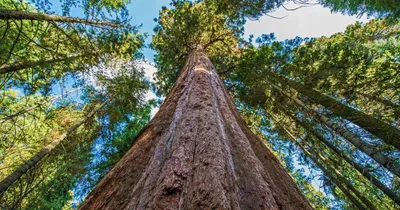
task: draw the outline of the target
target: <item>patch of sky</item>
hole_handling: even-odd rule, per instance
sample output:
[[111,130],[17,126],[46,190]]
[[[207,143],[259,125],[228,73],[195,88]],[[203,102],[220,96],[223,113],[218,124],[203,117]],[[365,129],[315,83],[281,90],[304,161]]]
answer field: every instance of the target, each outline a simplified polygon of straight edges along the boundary
[[[263,34],[267,34],[274,33],[277,40],[280,41],[297,37],[312,37],[329,36],[335,33],[344,31],[347,25],[355,23],[357,21],[366,22],[368,18],[364,17],[358,18],[354,16],[350,16],[338,14],[332,14],[330,10],[318,5],[306,8],[302,8],[294,11],[287,11],[282,7],[269,14],[276,17],[286,17],[282,19],[277,19],[266,16],[261,17],[259,20],[255,21],[248,20],[245,26],[245,38],[252,36],[259,37]],[[146,41],[146,46],[143,50],[144,57],[147,62],[143,62],[145,69],[146,76],[150,81],[154,81],[153,75],[157,70],[153,62],[155,51],[149,48],[150,43],[152,38],[154,25],[158,24],[154,20],[158,15],[159,9],[163,6],[169,6],[170,0],[134,0],[127,7],[132,18],[131,25],[141,25],[139,31],[147,34]],[[88,191],[83,189],[86,185],[82,183],[78,185],[73,190],[76,195],[79,194],[74,201],[75,207],[84,197]],[[99,161],[102,157],[101,154],[105,139],[99,138],[94,145],[93,154],[99,158],[93,162]],[[61,14],[61,6],[58,0],[49,0],[53,4],[52,8],[57,14]],[[304,170],[306,174],[321,172],[311,172],[307,167],[301,166],[296,159],[293,166],[298,170]],[[73,8],[70,12],[70,16],[83,17],[83,12],[78,8]],[[317,179],[313,179],[312,184],[317,190],[321,189]],[[54,86],[52,92],[57,93],[62,92],[63,87]],[[154,92],[149,92],[145,99],[151,99],[156,98]],[[286,8],[294,8],[295,5],[288,4]],[[73,83],[70,81],[66,81],[67,87]],[[271,134],[270,138],[277,138],[276,134]],[[157,110],[157,109],[152,110],[152,117]]]
[[[264,34],[274,33],[277,40],[282,41],[288,39],[292,39],[297,36],[302,37],[314,37],[329,36],[339,32],[343,32],[347,26],[358,21],[362,22],[366,22],[368,21],[367,17],[363,16],[360,18],[353,16],[344,15],[337,13],[331,13],[330,9],[322,7],[321,5],[313,5],[315,6],[306,7],[293,11],[288,11],[281,7],[270,13],[269,15],[276,17],[283,17],[282,19],[278,19],[267,16],[263,16],[258,20],[248,20],[245,26],[245,38],[249,37],[252,33],[256,38]],[[290,2],[285,8],[296,8],[297,6]]]

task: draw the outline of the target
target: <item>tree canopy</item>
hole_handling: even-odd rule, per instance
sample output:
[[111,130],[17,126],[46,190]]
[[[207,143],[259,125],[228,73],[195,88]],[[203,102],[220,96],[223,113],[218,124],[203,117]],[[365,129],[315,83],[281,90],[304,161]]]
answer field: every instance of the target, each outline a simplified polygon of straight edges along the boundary
[[[170,5],[160,8],[150,46],[156,53],[154,61],[157,68],[154,85],[145,78],[142,53],[146,35],[140,32],[140,27],[132,24],[127,8],[130,0],[92,0],[86,1],[60,0],[61,12],[56,14],[47,0],[18,1],[7,0],[0,2],[0,207],[4,209],[65,209],[76,208],[99,181],[124,155],[134,143],[135,137],[150,120],[155,101],[146,101],[146,93],[153,88],[161,98],[169,95],[192,50],[203,50],[211,61],[249,127],[275,154],[315,209],[398,209],[400,205],[400,49],[399,9],[397,0],[321,0],[317,1],[277,0],[202,0],[198,1],[172,0]],[[246,40],[244,29],[247,19],[255,20],[279,8],[290,9],[285,6],[290,3],[297,4],[299,10],[317,3],[343,14],[375,17],[364,23],[358,22],[331,36],[314,38],[299,37],[289,40],[277,41],[273,33]],[[83,12],[80,17],[71,15],[77,7]]]

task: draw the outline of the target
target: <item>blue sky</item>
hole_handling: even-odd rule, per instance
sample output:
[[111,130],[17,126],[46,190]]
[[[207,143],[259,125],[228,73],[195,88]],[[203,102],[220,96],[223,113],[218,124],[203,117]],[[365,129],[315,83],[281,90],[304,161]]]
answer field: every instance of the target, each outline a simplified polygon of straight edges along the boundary
[[[275,19],[265,15],[256,21],[247,21],[245,28],[245,35],[246,40],[252,33],[256,38],[262,34],[274,33],[278,41],[295,38],[296,36],[305,37],[314,37],[329,36],[336,33],[344,31],[348,25],[352,24],[358,21],[367,22],[367,17],[356,18],[358,17],[331,13],[330,9],[324,8],[318,4],[313,6],[292,11],[287,11],[283,7],[269,14],[276,17],[286,17],[282,19]],[[158,12],[161,6],[168,6],[170,1],[168,0],[137,0],[130,3],[129,10],[132,17],[133,15],[133,24],[143,23],[143,25],[140,31],[148,33],[147,43],[151,43],[151,36],[153,33],[153,29],[156,24],[157,23],[152,20],[158,16]],[[154,51],[150,49],[144,49],[144,54],[147,60],[152,61],[154,56]],[[313,179],[312,184],[316,189],[322,191],[321,186],[322,186],[321,181],[317,179]],[[156,70],[156,68],[149,66],[145,74],[150,78]],[[298,169],[303,168],[307,174],[312,172],[305,167],[298,165],[298,161],[295,161],[295,167]],[[296,5],[292,4],[288,4],[285,8],[296,8]],[[147,98],[155,98],[154,94],[149,92]],[[152,114],[154,115],[158,109],[153,109]],[[321,174],[318,172],[314,171],[313,173]]]
[[[293,39],[297,36],[304,37],[312,37],[329,36],[335,33],[344,31],[347,25],[360,21],[365,22],[368,20],[364,17],[360,19],[354,16],[347,16],[339,14],[332,14],[330,10],[318,5],[306,8],[302,8],[294,11],[287,11],[281,8],[269,14],[276,17],[286,17],[282,19],[276,19],[266,16],[261,17],[258,21],[248,21],[245,26],[245,38],[252,34],[256,37],[265,34],[274,32],[277,40]],[[169,6],[170,0],[136,0],[131,2],[128,6],[129,11],[132,18],[132,24],[137,25],[142,24],[140,31],[148,34],[146,45],[150,44],[153,32],[153,29],[156,24],[153,19],[158,17],[158,11],[163,6]],[[155,52],[148,48],[142,49],[146,59],[152,63]],[[152,76],[156,70],[154,66],[146,64],[145,68],[147,77],[152,81]],[[312,184],[317,190],[321,184],[315,178]],[[154,93],[150,92],[146,95],[148,99],[155,98]],[[295,8],[297,5],[289,4],[286,8]],[[54,7],[56,11],[61,9],[55,2]],[[80,16],[79,12],[75,13],[71,12],[71,16]],[[296,162],[296,168],[304,168],[303,166],[299,166]],[[154,109],[152,115],[156,113],[157,109]],[[308,174],[310,172],[305,168]]]
[[[251,33],[256,37],[273,32],[274,32],[277,40],[282,40],[295,38],[296,36],[305,37],[312,37],[329,36],[335,33],[341,32],[345,30],[346,26],[359,21],[364,22],[368,20],[364,17],[360,19],[355,16],[350,16],[339,14],[332,14],[330,10],[319,5],[313,5],[315,6],[303,8],[293,11],[287,11],[281,8],[269,14],[276,17],[286,17],[282,19],[276,19],[266,16],[261,17],[258,21],[247,21],[245,28],[245,38],[247,39]],[[158,17],[158,12],[162,6],[169,6],[170,0],[133,0],[128,6],[129,12],[132,17],[132,24],[142,24],[140,31],[149,35],[146,40],[146,44],[150,44],[153,32],[153,29],[156,24],[153,19]],[[146,59],[149,61],[153,61],[155,52],[148,48],[142,49]],[[148,65],[145,67],[146,71],[146,76],[151,80],[154,73],[157,70],[154,66]],[[150,91],[147,95],[147,99],[156,98],[155,94]],[[296,5],[292,4],[288,4],[285,8],[296,8]],[[157,112],[157,108],[152,111],[152,117]]]
[[[245,28],[245,38],[247,39],[250,34],[252,34],[257,37],[264,33],[266,34],[274,32],[277,40],[282,40],[295,38],[296,36],[305,37],[312,37],[329,36],[335,33],[344,31],[347,25],[360,21],[365,22],[367,21],[366,17],[358,18],[355,16],[350,16],[339,14],[334,14],[329,11],[331,10],[315,4],[314,6],[302,8],[294,11],[287,11],[283,8],[280,8],[268,14],[277,17],[286,17],[282,19],[276,19],[266,16],[261,17],[258,21],[247,21]],[[132,18],[131,23],[133,25],[142,25],[140,32],[149,34],[146,40],[146,44],[150,44],[153,32],[153,29],[156,24],[153,19],[158,17],[158,12],[162,6],[169,6],[170,0],[133,0],[127,7]],[[146,59],[149,61],[153,61],[155,52],[148,48],[142,49]],[[52,2],[54,11],[57,13],[61,13],[61,7],[58,0],[49,0]],[[78,9],[71,9],[71,16],[76,16],[78,17],[83,15],[82,11]],[[296,8],[297,6],[292,3],[286,5],[286,8]],[[148,77],[156,70],[154,69],[149,69]]]
[[[252,33],[256,38],[262,34],[274,32],[277,40],[291,39],[297,36],[303,37],[312,37],[329,36],[335,33],[344,31],[347,25],[360,21],[365,22],[368,20],[364,17],[360,19],[355,16],[350,16],[339,14],[332,14],[329,9],[323,7],[318,5],[299,9],[294,11],[290,11],[280,8],[269,14],[276,17],[286,17],[282,19],[276,19],[266,16],[261,17],[258,21],[247,21],[245,28],[245,35],[246,40]],[[131,25],[141,25],[140,32],[149,34],[146,40],[146,45],[150,44],[155,24],[154,19],[158,17],[158,12],[162,6],[169,6],[170,0],[133,0],[128,6],[129,13],[132,18]],[[146,60],[153,62],[155,52],[147,47],[142,50]],[[146,75],[152,82],[152,76],[157,69],[152,65],[145,65]],[[54,10],[58,13],[62,11],[58,0],[51,0]],[[84,13],[78,10],[71,10],[71,16],[80,16]],[[154,94],[149,92],[147,97],[148,99],[155,98]],[[288,4],[285,8],[296,8],[295,4]]]
[[[316,5],[311,7],[299,9],[295,11],[287,11],[282,8],[278,9],[270,14],[277,17],[286,17],[282,19],[276,19],[266,16],[261,17],[259,21],[248,21],[245,26],[245,36],[246,38],[251,34],[257,37],[264,33],[269,33],[274,32],[278,40],[282,40],[294,38],[297,36],[304,37],[312,37],[329,36],[338,32],[344,31],[347,25],[360,21],[366,22],[367,18],[363,17],[360,19],[354,16],[347,16],[339,14],[332,14],[329,9]],[[151,36],[153,33],[153,29],[156,24],[153,19],[158,17],[158,11],[163,6],[169,6],[170,0],[134,0],[128,7],[130,14],[132,17],[132,24],[143,24],[143,25],[140,31],[148,33],[147,43],[151,43]],[[152,61],[155,52],[149,49],[144,49],[144,52],[146,59]],[[286,8],[294,8],[297,6],[293,4],[288,4]]]
[[[156,24],[153,19],[158,17],[158,12],[162,6],[169,6],[170,0],[133,0],[128,7],[130,15],[132,16],[132,24],[142,24],[140,31],[148,33],[149,35],[146,40],[148,45],[151,41],[152,36],[153,32],[153,29]],[[147,60],[152,61],[154,56],[154,51],[147,48],[143,50],[145,56]]]

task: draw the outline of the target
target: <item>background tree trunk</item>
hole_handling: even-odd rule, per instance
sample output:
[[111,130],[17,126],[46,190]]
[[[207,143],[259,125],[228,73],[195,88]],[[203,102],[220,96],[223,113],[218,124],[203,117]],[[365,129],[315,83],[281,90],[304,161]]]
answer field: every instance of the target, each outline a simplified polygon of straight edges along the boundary
[[398,204],[400,205],[400,198],[395,192],[390,189],[384,184],[379,180],[373,176],[370,172],[368,168],[364,167],[357,163],[348,156],[343,152],[341,151],[330,142],[326,139],[324,138],[322,134],[318,133],[319,132],[312,128],[312,126],[300,121],[292,115],[289,116],[296,122],[296,123],[304,128],[309,132],[315,137],[322,142],[339,156],[352,166],[358,171],[368,180],[369,180],[376,186],[392,199]]
[[41,150],[11,173],[11,174],[4,178],[0,183],[0,198],[5,191],[26,173],[33,168],[57,146],[69,136],[72,133],[76,131],[79,127],[91,118],[101,109],[114,98],[110,97],[96,108],[90,112],[83,118],[77,122],[66,131],[56,138],[49,144],[41,149]]
[[306,86],[302,84],[289,79],[281,75],[270,72],[269,76],[276,79],[282,83],[291,87],[300,93],[305,95],[309,101],[319,104],[330,110],[335,114],[344,118],[359,126],[377,137],[381,139],[386,143],[393,146],[399,150],[400,150],[400,130],[386,123],[353,108],[349,106],[343,104],[330,97],[323,94],[315,90],[311,87]]
[[[335,145],[323,137],[323,135],[313,128],[313,126],[305,122],[301,121],[297,118],[288,112],[282,110],[283,113],[288,116],[298,125],[302,127],[314,137],[319,140],[338,155],[338,156],[342,158],[353,167],[358,171],[368,180],[369,180],[376,186],[380,189],[394,201],[400,205],[400,197],[393,191],[384,184],[381,181],[374,177],[367,167],[364,167],[357,163],[348,156],[343,152],[338,149]],[[296,140],[294,136],[283,126],[279,124],[280,127],[283,128],[286,133],[292,140]],[[280,122],[270,113],[267,114],[272,118],[274,122]],[[301,139],[306,143],[307,141]]]
[[[392,158],[387,156],[375,147],[375,146],[363,141],[361,138],[354,133],[350,131],[346,128],[332,121],[327,117],[319,113],[315,110],[310,108],[301,101],[294,96],[290,95],[274,84],[273,87],[279,91],[284,95],[289,98],[302,108],[308,111],[313,114],[314,118],[323,124],[324,124],[333,131],[339,135],[343,137],[355,146],[355,147],[369,156],[377,162],[397,176],[400,177],[400,165]],[[286,115],[291,116],[291,114],[285,111],[284,106],[280,109],[285,112]]]
[[1,66],[0,67],[0,75],[3,74],[9,73],[16,72],[23,69],[30,68],[38,66],[49,65],[55,63],[64,61],[65,62],[76,59],[82,57],[87,57],[93,54],[88,54],[90,55],[80,55],[70,56],[59,58],[55,58],[47,59],[36,61],[28,61],[24,63],[20,63],[9,65],[10,64],[5,64]]
[[159,111],[152,120],[138,135],[133,146],[114,168],[104,177],[87,198],[79,209],[297,209],[312,209],[306,199],[277,159],[257,136],[251,132],[239,114],[233,102],[210,61],[202,50],[196,50],[190,53],[186,64],[173,88]]
[[121,27],[121,25],[109,22],[106,22],[94,20],[84,19],[69,17],[54,15],[40,13],[12,10],[0,9],[0,19],[7,20],[11,19],[18,20],[35,20],[42,21],[40,20],[46,21],[63,22],[74,23],[78,23],[90,25],[100,25],[114,27]]

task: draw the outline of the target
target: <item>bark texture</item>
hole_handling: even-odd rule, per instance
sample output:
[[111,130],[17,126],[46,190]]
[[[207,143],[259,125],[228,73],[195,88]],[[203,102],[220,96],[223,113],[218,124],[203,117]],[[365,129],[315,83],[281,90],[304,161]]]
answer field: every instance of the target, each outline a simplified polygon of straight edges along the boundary
[[39,13],[20,11],[14,10],[0,9],[0,19],[7,20],[11,19],[18,20],[35,20],[42,21],[40,20],[47,21],[61,22],[74,23],[78,23],[90,25],[100,25],[114,27],[121,27],[121,25],[109,22],[106,22],[94,20],[84,19],[69,17]]
[[313,209],[307,201],[291,178],[276,158],[267,148],[248,128],[244,121],[240,116],[233,102],[207,56],[200,50],[195,50],[189,56],[187,62],[171,92],[153,119],[138,135],[133,146],[115,167],[104,177],[87,198],[79,209],[214,209]]

